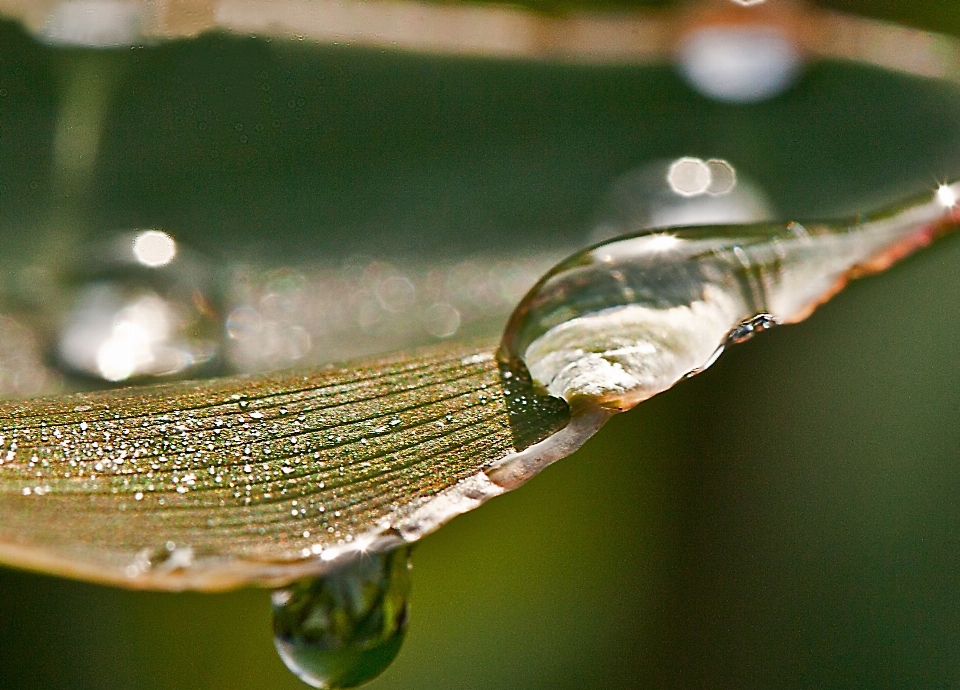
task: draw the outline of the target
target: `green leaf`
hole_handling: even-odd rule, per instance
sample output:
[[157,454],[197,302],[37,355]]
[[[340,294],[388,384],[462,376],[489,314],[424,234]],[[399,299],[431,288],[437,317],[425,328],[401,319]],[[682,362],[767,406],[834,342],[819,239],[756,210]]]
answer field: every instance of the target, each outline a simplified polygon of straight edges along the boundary
[[337,561],[368,549],[381,550],[418,537],[504,489],[493,485],[481,470],[514,451],[513,433],[492,347],[443,346],[406,356],[361,362],[349,367],[118,390],[0,405],[0,561],[26,568],[135,588],[216,590],[252,583],[275,585],[331,568]]

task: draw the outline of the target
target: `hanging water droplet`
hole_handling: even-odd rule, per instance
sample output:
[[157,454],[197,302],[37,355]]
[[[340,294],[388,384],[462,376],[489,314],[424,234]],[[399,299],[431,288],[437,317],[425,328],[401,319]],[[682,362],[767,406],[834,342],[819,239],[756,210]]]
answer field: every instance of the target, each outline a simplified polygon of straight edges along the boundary
[[800,321],[853,277],[883,269],[955,224],[960,213],[952,202],[960,188],[960,182],[915,201],[880,214],[832,224],[767,224],[660,229],[620,238],[575,255],[548,273],[521,302],[505,330],[501,361],[523,363],[531,376],[531,388],[568,401],[572,408],[599,406],[614,410],[627,409],[712,364],[724,345],[744,340],[776,324]]
[[376,677],[390,665],[399,652],[405,634],[409,588],[409,546],[387,553],[364,553],[344,568],[322,578],[302,580],[272,594],[275,646],[286,666],[304,682],[314,687],[327,689],[356,687]]

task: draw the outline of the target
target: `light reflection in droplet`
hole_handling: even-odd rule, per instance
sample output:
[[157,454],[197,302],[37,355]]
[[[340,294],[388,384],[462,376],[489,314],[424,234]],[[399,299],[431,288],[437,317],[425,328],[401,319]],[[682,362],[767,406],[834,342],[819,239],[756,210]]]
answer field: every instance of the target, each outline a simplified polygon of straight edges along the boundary
[[682,157],[673,162],[670,166],[667,173],[667,181],[673,192],[681,196],[695,196],[706,192],[711,182],[711,171],[705,162],[698,158],[690,157]]
[[[170,331],[170,315],[164,302],[155,296],[146,296],[119,311],[108,337],[97,347],[96,358],[97,369],[104,379],[115,382],[127,379],[140,370],[148,370],[156,364],[156,343],[167,339]],[[170,363],[176,367],[179,363]]]
[[593,254],[597,261],[606,263],[643,256],[648,257],[655,254],[661,254],[677,249],[685,242],[672,233],[653,233],[648,235],[628,239],[621,242],[603,246],[595,250]]
[[952,186],[946,185],[941,185],[936,192],[937,201],[946,208],[950,208],[956,205],[958,198],[956,190]]
[[112,284],[96,284],[82,292],[62,332],[59,347],[60,358],[71,368],[115,382],[142,375],[165,375],[178,372],[213,355],[213,344],[194,343],[190,348],[177,341],[178,326],[182,319],[173,305],[155,293],[146,291],[129,300]]
[[[591,243],[601,242],[616,236],[650,229],[711,224],[756,222],[771,219],[774,215],[766,196],[757,185],[742,177],[728,161],[714,157],[705,161],[698,158],[685,157],[672,161],[654,161],[622,175],[612,184],[588,238]],[[686,189],[699,189],[699,193],[678,193],[676,188],[685,178],[693,181]]]
[[719,196],[731,193],[737,184],[736,172],[733,166],[723,159],[711,159],[705,162],[710,174],[710,182],[706,190],[708,194]]
[[133,251],[135,259],[140,263],[151,268],[155,268],[168,265],[175,259],[177,252],[176,242],[171,236],[161,231],[149,230],[137,234],[133,242]]

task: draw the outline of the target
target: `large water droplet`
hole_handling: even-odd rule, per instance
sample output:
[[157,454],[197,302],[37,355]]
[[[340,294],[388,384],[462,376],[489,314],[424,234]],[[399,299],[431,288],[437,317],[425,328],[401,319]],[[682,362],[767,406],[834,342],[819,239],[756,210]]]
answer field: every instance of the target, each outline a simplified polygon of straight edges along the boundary
[[[774,324],[799,321],[841,288],[849,277],[884,269],[958,221],[958,211],[942,190],[875,216],[831,224],[770,223],[653,230],[617,239],[576,254],[549,272],[519,304],[504,335],[501,360],[524,363],[531,377],[531,387],[567,401],[574,410],[583,405],[625,410],[710,365],[724,345],[742,341]],[[946,189],[954,193],[960,189],[956,184]]]
[[501,352],[500,370],[505,401],[515,449],[522,450],[552,435],[565,426],[570,421],[570,407],[563,399],[549,395],[540,387],[536,386],[524,362],[514,357],[504,357]]
[[351,688],[362,684],[381,674],[398,654],[405,634],[409,588],[409,546],[391,552],[363,554],[346,567],[322,578],[302,580],[287,588],[275,591],[272,596],[275,643],[282,660],[301,680],[316,688]]

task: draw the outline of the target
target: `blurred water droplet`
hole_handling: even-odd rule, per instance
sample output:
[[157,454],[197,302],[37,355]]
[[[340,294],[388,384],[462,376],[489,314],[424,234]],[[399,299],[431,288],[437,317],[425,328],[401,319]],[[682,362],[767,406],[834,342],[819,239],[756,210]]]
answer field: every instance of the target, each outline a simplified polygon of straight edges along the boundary
[[458,331],[461,321],[460,312],[454,307],[448,303],[443,302],[434,304],[427,308],[422,316],[425,329],[432,335],[439,338],[447,338],[452,336]]
[[416,303],[416,290],[414,285],[407,277],[397,275],[381,280],[377,283],[375,292],[383,308],[391,312],[402,312],[408,310]]
[[710,185],[711,179],[710,171],[705,162],[697,158],[683,157],[671,163],[667,173],[667,181],[672,191],[681,196],[694,196],[704,193]]
[[801,72],[802,58],[798,49],[791,39],[775,26],[744,26],[728,25],[707,27],[693,31],[682,40],[679,53],[680,71],[692,86],[703,95],[716,100],[737,103],[750,103],[766,100],[781,93],[794,83]]
[[232,339],[241,341],[250,339],[254,337],[262,331],[263,325],[261,316],[259,312],[250,306],[241,306],[233,309],[229,315],[226,324],[227,335]]
[[290,670],[306,683],[316,688],[348,688],[360,685],[376,677],[386,669],[398,654],[405,634],[410,583],[409,546],[387,553],[363,553],[346,567],[322,578],[302,580],[272,593],[275,646],[281,658]]
[[654,228],[717,224],[748,223],[772,219],[775,214],[763,191],[726,160],[715,158],[704,161],[698,158],[685,157],[672,161],[653,161],[626,173],[615,180],[607,194],[589,238],[594,244],[617,236]]
[[730,103],[754,103],[774,97],[789,88],[801,76],[804,59],[804,44],[810,26],[816,26],[817,18],[806,2],[765,2],[761,0],[719,0],[711,2],[688,3],[681,11],[678,23],[680,35],[676,52],[677,69],[694,89],[707,98]]
[[194,252],[178,250],[175,240],[166,233],[153,230],[118,234],[110,241],[90,246],[72,281],[70,305],[61,319],[56,345],[57,358],[64,371],[113,383],[134,378],[169,376],[187,373],[216,373],[222,333],[215,283],[209,264]]
[[732,165],[726,161],[721,159],[709,159],[706,163],[711,179],[706,191],[710,195],[723,195],[728,194],[733,191],[737,183],[736,172]]
[[229,362],[235,369],[250,372],[292,365],[318,364],[395,350],[409,349],[468,332],[472,335],[498,332],[511,309],[542,273],[563,256],[559,250],[555,255],[540,253],[528,256],[478,255],[468,260],[406,261],[400,266],[357,255],[341,265],[320,264],[297,269],[263,270],[248,266],[235,266],[225,284],[230,308],[226,324]]
[[176,243],[172,237],[165,232],[153,230],[147,230],[136,235],[133,241],[133,253],[137,261],[148,267],[155,268],[168,265],[176,256]]

